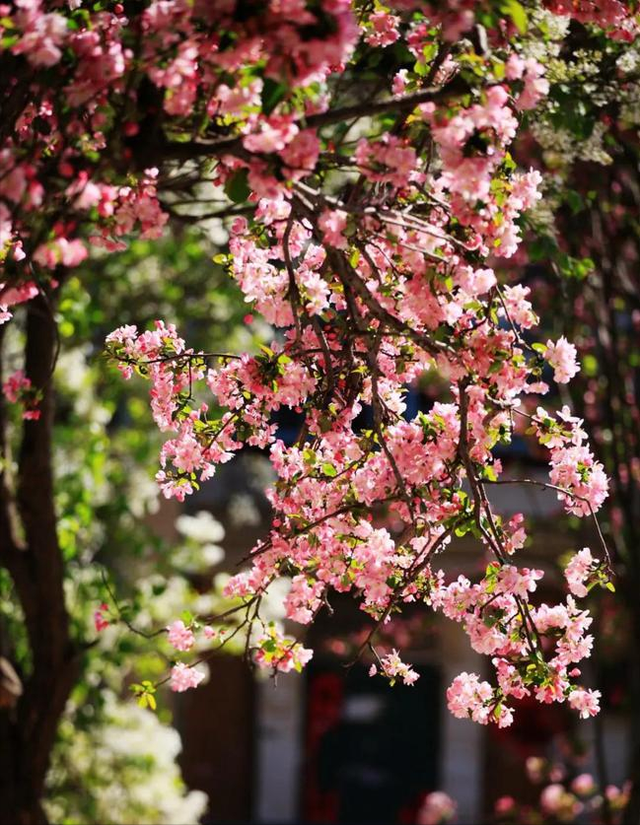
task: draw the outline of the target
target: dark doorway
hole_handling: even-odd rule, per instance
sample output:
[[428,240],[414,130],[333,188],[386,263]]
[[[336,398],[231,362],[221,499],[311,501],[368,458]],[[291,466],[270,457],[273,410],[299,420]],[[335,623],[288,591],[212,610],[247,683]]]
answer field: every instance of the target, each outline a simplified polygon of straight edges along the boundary
[[392,687],[382,678],[369,678],[367,665],[357,664],[347,671],[342,663],[320,660],[308,666],[308,683],[306,725],[306,767],[303,790],[302,819],[310,823],[364,823],[368,825],[415,822],[415,814],[425,794],[438,786],[439,715],[440,687],[437,669],[432,666],[414,666],[421,678],[411,687],[398,684]]

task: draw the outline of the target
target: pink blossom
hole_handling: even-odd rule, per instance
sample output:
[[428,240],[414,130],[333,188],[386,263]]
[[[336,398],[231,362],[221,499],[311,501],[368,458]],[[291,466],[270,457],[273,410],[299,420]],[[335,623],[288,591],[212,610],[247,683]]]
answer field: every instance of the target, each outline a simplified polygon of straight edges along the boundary
[[[291,579],[284,605],[287,620],[308,625],[334,593],[351,593],[375,623],[406,604],[425,602],[460,625],[474,651],[490,657],[491,678],[463,672],[447,690],[448,704],[456,717],[506,728],[513,720],[510,698],[572,704],[583,714],[576,664],[592,653],[591,616],[570,597],[548,605],[536,600],[542,571],[510,563],[527,542],[521,514],[491,512],[483,488],[504,475],[496,449],[514,434],[514,409],[527,393],[544,390],[539,362],[520,334],[539,323],[527,287],[505,285],[500,260],[518,254],[525,214],[541,197],[542,179],[538,170],[514,169],[513,143],[523,123],[515,110],[532,108],[549,90],[540,64],[524,55],[524,44],[507,18],[498,40],[488,33],[506,72],[496,81],[499,64],[479,60],[471,96],[447,92],[465,54],[465,42],[441,63],[442,46],[475,26],[472,3],[410,5],[409,0],[357,11],[348,0],[273,0],[246,23],[229,4],[154,0],[139,17],[140,47],[121,35],[123,13],[107,11],[65,35],[65,99],[78,118],[61,111],[55,97],[37,102],[20,117],[19,138],[54,155],[56,208],[62,216],[32,261],[48,270],[72,263],[79,220],[94,222],[89,241],[110,252],[125,247],[129,237],[159,238],[176,185],[198,171],[191,155],[204,158],[216,201],[223,192],[243,203],[231,209],[229,246],[223,260],[248,305],[245,319],[261,318],[277,330],[258,352],[214,356],[191,351],[173,326],[159,322],[144,332],[127,325],[108,336],[107,349],[125,379],[140,376],[148,380],[151,415],[164,436],[157,481],[164,496],[182,501],[246,447],[268,451],[275,479],[266,493],[274,518],[243,569],[229,580],[223,594],[241,604],[257,603],[274,580]],[[580,423],[567,409],[551,415],[541,408],[531,417],[531,428],[549,457],[551,482],[567,512],[585,516],[602,505],[609,484]],[[431,85],[444,89],[417,109],[403,101],[400,114],[345,119],[347,133],[332,120],[334,102],[342,99],[340,75],[352,76],[344,61],[400,41],[402,45],[370,56],[386,60],[409,49],[416,72],[392,67],[387,80],[396,96]],[[51,202],[39,179],[40,167],[11,152],[1,156],[0,241],[7,250],[36,245],[22,216]],[[273,672],[300,671],[313,655],[297,638],[258,620],[249,641],[256,664]],[[128,95],[131,65],[157,90],[157,111],[128,111],[116,137],[123,172],[94,162],[113,146],[113,95]],[[454,535],[467,533],[494,559],[476,577],[448,576],[434,564]],[[150,114],[161,120],[162,149],[175,154],[175,166],[140,171],[140,142]],[[411,411],[405,390],[436,369],[450,397],[422,412]],[[419,675],[396,651],[380,650],[369,672],[411,686]],[[545,350],[559,382],[576,373],[576,350],[563,338]],[[300,439],[288,445],[278,438],[276,419],[283,406],[303,417]],[[583,558],[569,564],[567,579],[574,595],[602,571]],[[195,633],[179,621],[168,627],[169,641],[179,650],[192,649]],[[186,665],[175,665],[171,687],[185,690],[199,680]],[[373,410],[373,424],[361,425],[364,407]],[[351,88],[344,105],[359,104]]]
[[524,329],[529,329],[537,323],[537,317],[533,311],[532,306],[527,296],[530,294],[530,288],[519,285],[514,286],[505,286],[503,291],[505,300],[506,310],[511,321]]
[[10,403],[19,403],[23,406],[22,417],[25,420],[39,420],[41,413],[39,408],[40,396],[35,390],[30,379],[25,376],[22,370],[17,370],[6,380],[2,386],[3,393]]
[[110,624],[109,620],[105,617],[104,613],[109,610],[109,606],[104,602],[94,613],[94,624],[96,632],[101,632],[105,630]]
[[470,718],[481,724],[488,724],[490,709],[489,704],[493,696],[493,691],[490,684],[485,681],[480,681],[477,675],[464,672],[456,677],[447,691],[447,700],[448,708],[454,716],[461,719]]
[[552,483],[568,492],[558,492],[558,497],[565,502],[565,507],[567,511],[580,516],[584,516],[596,511],[600,508],[608,493],[608,481],[601,463],[594,460],[592,453],[586,446],[572,446],[553,450],[551,456],[551,467],[550,478]]
[[170,682],[170,687],[173,692],[183,692],[196,687],[200,684],[205,677],[203,672],[192,666],[188,666],[183,663],[178,663],[171,669]]
[[20,399],[22,391],[30,389],[32,385],[30,379],[26,378],[22,370],[17,370],[3,383],[3,392],[8,401],[12,403],[17,403]]
[[246,149],[252,152],[264,153],[281,152],[298,134],[298,128],[289,118],[281,118],[273,117],[268,121],[261,122],[259,131],[246,135],[243,139],[243,144]]
[[49,243],[40,245],[35,251],[32,259],[37,263],[49,269],[53,269],[59,264],[69,267],[75,267],[88,257],[88,251],[84,244],[79,239],[69,240],[65,238],[59,238]]
[[379,11],[372,14],[369,18],[369,22],[372,26],[372,30],[367,32],[365,39],[367,43],[373,46],[386,46],[395,42],[400,37],[397,27],[400,21],[398,17],[385,11]]
[[326,210],[319,216],[318,225],[323,233],[324,239],[329,245],[342,250],[348,246],[348,240],[343,234],[347,224],[347,213],[341,210]]
[[54,12],[43,14],[35,9],[20,11],[16,17],[18,25],[24,29],[18,42],[12,48],[13,54],[25,54],[29,62],[36,67],[49,67],[58,63],[62,55],[61,47],[64,41],[67,31],[67,21],[63,15]]
[[188,651],[195,644],[195,638],[191,629],[187,628],[182,620],[177,620],[167,627],[168,634],[167,638],[170,645],[180,651]]
[[419,677],[419,674],[401,660],[399,656],[398,651],[394,649],[391,653],[383,657],[380,662],[380,672],[390,680],[392,684],[399,678],[407,685],[413,685]]
[[281,150],[280,155],[285,163],[289,167],[294,171],[302,173],[312,171],[316,165],[320,150],[320,142],[317,136],[313,130],[308,129],[300,132]]
[[448,822],[454,818],[457,810],[457,806],[454,800],[444,792],[440,791],[436,791],[427,795],[418,813],[416,822],[420,825],[441,825]]
[[578,710],[581,718],[585,719],[598,714],[600,710],[600,706],[599,702],[601,695],[600,691],[587,690],[578,688],[572,691],[569,696],[569,704],[574,710]]
[[571,593],[576,596],[580,597],[584,597],[588,595],[588,590],[584,584],[590,575],[597,560],[592,557],[589,548],[584,548],[573,556],[565,569],[564,573]]
[[406,69],[401,69],[395,74],[392,85],[392,91],[394,95],[400,97],[405,93],[407,82],[407,77],[408,73]]
[[494,808],[495,815],[504,816],[513,812],[517,806],[514,798],[510,796],[502,796],[495,801]]
[[576,375],[579,370],[579,365],[577,362],[577,352],[575,346],[569,343],[563,335],[555,343],[549,340],[547,343],[547,348],[544,354],[545,358],[554,369],[554,378],[557,383],[568,383],[572,377]]
[[[547,786],[542,792],[540,798],[540,803],[541,807],[545,813],[554,815],[559,813],[567,804],[567,793],[565,789],[562,785],[555,783]],[[572,798],[569,794],[569,805],[571,802]]]
[[596,785],[592,775],[587,773],[582,773],[574,778],[571,784],[571,790],[579,796],[588,796],[595,792],[596,788]]
[[415,169],[417,161],[415,150],[411,147],[403,144],[399,138],[393,135],[385,134],[380,140],[375,142],[361,139],[356,147],[355,160],[362,172],[369,180],[382,182],[386,181],[396,186],[403,186],[411,179],[411,175]]
[[292,581],[291,589],[284,602],[287,618],[302,624],[308,624],[314,616],[314,611],[321,605],[321,598],[324,588],[321,582],[310,583],[305,576],[295,576]]

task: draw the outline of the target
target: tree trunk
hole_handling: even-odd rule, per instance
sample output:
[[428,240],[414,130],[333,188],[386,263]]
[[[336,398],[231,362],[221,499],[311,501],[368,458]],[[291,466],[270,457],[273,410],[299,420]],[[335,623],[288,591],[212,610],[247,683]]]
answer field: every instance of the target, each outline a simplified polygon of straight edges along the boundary
[[8,712],[3,712],[0,718],[0,825],[9,825],[14,822],[18,825],[40,825],[47,821],[40,803],[40,795],[36,796],[31,791],[29,766],[25,764],[25,754],[23,744],[20,740],[20,732],[15,720],[10,720]]
[[57,347],[57,336],[52,304],[48,297],[40,294],[26,306],[25,373],[35,387],[41,390],[40,419],[23,421],[16,479],[8,475],[12,462],[0,398],[0,447],[4,461],[0,466],[0,563],[10,574],[23,613],[31,663],[26,673],[21,674],[24,684],[23,693],[14,705],[0,709],[0,824],[39,825],[47,821],[42,806],[46,777],[60,719],[80,671],[81,650],[71,642],[64,592],[64,564],[57,537],[52,458],[54,399],[51,381]]
[[627,600],[632,614],[633,630],[632,643],[635,653],[630,656],[631,662],[631,668],[629,692],[630,734],[630,746],[628,778],[632,784],[629,802],[624,812],[623,825],[640,825],[640,706],[636,698],[640,695],[640,642],[640,603],[638,596],[640,585],[636,576],[630,577],[632,585],[631,589],[635,591],[633,597],[630,595]]
[[[0,825],[39,825],[48,822],[42,806],[47,772],[58,726],[70,693],[78,677],[80,660],[75,655],[60,671],[50,674],[47,683],[31,689],[19,702],[15,709],[0,711]],[[35,734],[26,722],[28,718],[37,720]]]

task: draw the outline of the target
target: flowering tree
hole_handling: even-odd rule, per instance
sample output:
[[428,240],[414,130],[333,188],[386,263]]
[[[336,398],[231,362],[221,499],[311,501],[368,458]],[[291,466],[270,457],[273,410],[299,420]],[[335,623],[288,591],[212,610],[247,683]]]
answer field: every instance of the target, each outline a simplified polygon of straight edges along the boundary
[[[525,288],[500,274],[506,259],[516,260],[542,194],[540,171],[518,165],[518,138],[528,133],[535,107],[549,101],[547,124],[559,131],[565,117],[588,117],[563,105],[562,56],[581,49],[619,57],[632,50],[637,28],[632,5],[619,2],[463,2],[443,4],[398,0],[388,6],[342,0],[274,0],[265,4],[188,2],[183,0],[115,4],[21,0],[2,6],[0,49],[3,118],[0,123],[0,232],[4,270],[0,304],[5,324],[23,303],[26,339],[24,368],[5,377],[5,400],[20,409],[24,423],[16,468],[5,449],[2,466],[1,559],[19,593],[34,666],[16,716],[1,722],[15,764],[37,744],[38,756],[16,783],[16,765],[1,770],[10,821],[34,822],[58,718],[77,673],[78,651],[69,634],[53,496],[51,431],[54,403],[50,379],[56,356],[55,309],[59,288],[94,247],[120,251],[130,236],[158,239],[168,219],[188,223],[223,220],[230,233],[228,253],[220,257],[253,307],[275,328],[273,342],[256,355],[191,350],[172,324],[161,321],[145,333],[128,323],[109,335],[106,348],[126,379],[138,374],[150,380],[153,418],[167,437],[157,478],[164,495],[183,500],[245,445],[268,449],[279,480],[269,493],[274,515],[270,533],[252,552],[250,569],[231,580],[226,595],[238,600],[233,626],[247,630],[247,652],[261,666],[278,671],[301,669],[313,653],[263,619],[260,608],[268,586],[282,575],[292,578],[286,615],[304,626],[329,605],[332,591],[352,592],[374,621],[366,646],[375,654],[375,631],[408,602],[422,602],[461,624],[475,650],[492,658],[495,684],[461,673],[446,692],[452,713],[485,724],[510,725],[513,700],[532,693],[540,702],[567,701],[583,718],[597,713],[599,694],[580,685],[577,663],[591,652],[590,615],[576,601],[597,583],[610,587],[611,563],[603,541],[596,557],[585,547],[566,568],[570,594],[561,605],[534,604],[531,598],[543,573],[513,563],[526,538],[521,514],[503,519],[491,507],[491,485],[535,482],[507,477],[492,448],[509,440],[519,418],[549,453],[549,482],[568,513],[593,521],[607,494],[607,475],[590,450],[581,422],[566,406],[556,412],[520,403],[548,391],[543,370],[565,385],[578,371],[575,347],[566,338],[534,340],[538,320]],[[452,541],[469,532],[491,557],[483,579],[446,581],[435,560]],[[450,398],[409,420],[403,389],[427,370],[446,376]],[[186,654],[200,632],[217,646],[227,615],[171,624],[168,641]],[[295,409],[302,419],[299,441],[290,447],[277,440],[273,415],[283,406]],[[418,676],[395,650],[372,666],[372,673],[411,684]],[[191,658],[177,661],[169,677],[175,691],[195,687],[203,677]],[[394,529],[377,525],[382,513],[393,514]]]

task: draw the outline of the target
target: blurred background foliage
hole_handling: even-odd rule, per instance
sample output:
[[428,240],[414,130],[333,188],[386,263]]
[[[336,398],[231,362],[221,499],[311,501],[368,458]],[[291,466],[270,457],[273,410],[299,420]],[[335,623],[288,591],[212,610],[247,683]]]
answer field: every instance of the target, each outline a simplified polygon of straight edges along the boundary
[[[137,706],[125,689],[129,683],[162,678],[171,649],[143,634],[163,626],[186,610],[209,613],[220,607],[223,577],[209,572],[224,554],[218,543],[225,533],[214,519],[179,516],[170,547],[154,523],[159,503],[154,476],[162,438],[149,415],[147,388],[142,382],[123,382],[103,358],[104,339],[116,322],[146,327],[159,317],[176,324],[194,348],[231,351],[252,349],[264,332],[259,322],[248,327],[244,322],[245,305],[236,285],[211,258],[216,249],[203,232],[189,229],[168,234],[159,242],[133,241],[125,252],[95,256],[64,284],[58,309],[59,353],[54,377],[58,408],[55,427],[56,507],[60,515],[58,533],[65,562],[67,593],[74,637],[85,646],[81,679],[74,689],[61,727],[48,782],[47,812],[52,821],[82,823],[195,823],[207,804],[201,792],[187,792],[175,761],[181,746],[165,702],[157,713]],[[4,568],[0,572],[0,624],[4,650],[23,674],[31,669],[24,625]],[[131,632],[122,622],[98,635],[93,626],[93,613],[103,601],[141,633]],[[7,367],[18,366],[24,334],[18,322],[9,331]]]

